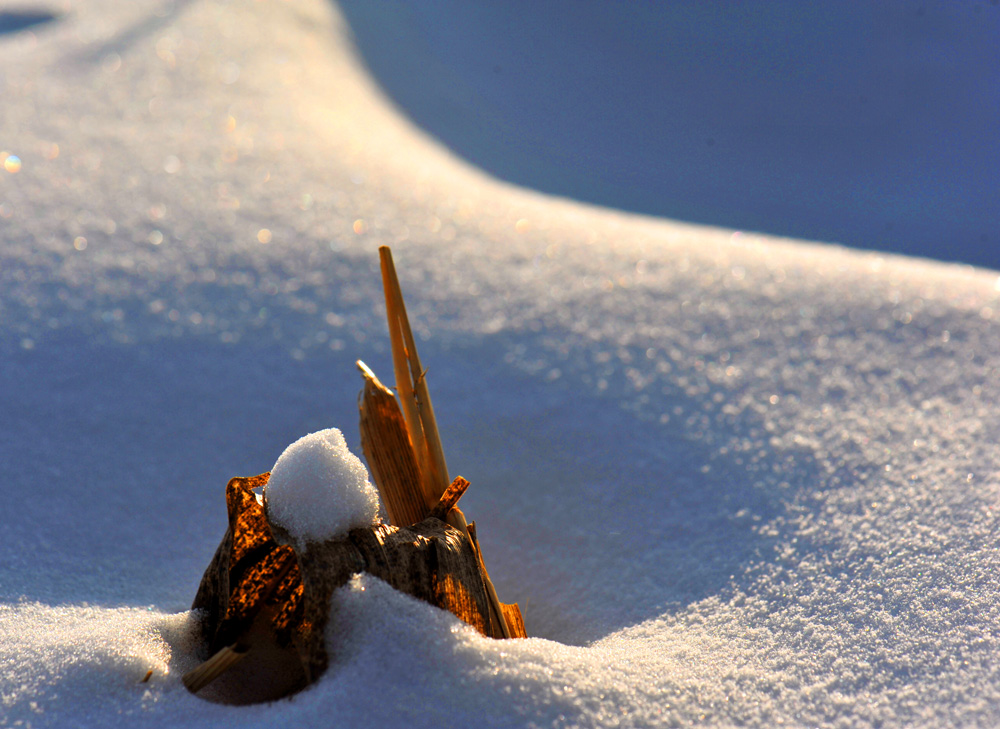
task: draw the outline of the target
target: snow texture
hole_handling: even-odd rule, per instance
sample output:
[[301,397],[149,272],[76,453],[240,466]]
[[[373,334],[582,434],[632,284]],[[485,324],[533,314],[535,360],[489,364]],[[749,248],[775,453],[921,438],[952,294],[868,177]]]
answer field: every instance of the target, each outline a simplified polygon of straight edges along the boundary
[[368,478],[368,473],[360,459],[350,451],[340,430],[331,428],[304,436],[288,446],[278,459],[263,490],[264,501],[269,521],[281,527],[295,543],[320,542],[345,534],[354,528],[370,525],[378,520],[380,508],[379,494]]
[[[1000,281],[996,272],[646,218],[545,196],[498,182],[467,166],[415,129],[388,104],[359,61],[338,10],[325,2],[67,0],[50,8],[54,19],[0,30],[0,413],[4,546],[0,558],[0,725],[46,727],[524,726],[994,726],[1000,723],[1000,443]],[[378,245],[392,245],[452,474],[470,478],[462,510],[474,520],[500,598],[521,603],[531,640],[485,640],[447,614],[360,577],[338,593],[330,634],[331,668],[318,684],[291,700],[243,708],[211,705],[187,693],[179,677],[196,663],[188,605],[226,527],[224,491],[228,478],[267,471],[279,446],[337,423],[357,450],[357,357],[387,380],[392,373],[377,255]]]

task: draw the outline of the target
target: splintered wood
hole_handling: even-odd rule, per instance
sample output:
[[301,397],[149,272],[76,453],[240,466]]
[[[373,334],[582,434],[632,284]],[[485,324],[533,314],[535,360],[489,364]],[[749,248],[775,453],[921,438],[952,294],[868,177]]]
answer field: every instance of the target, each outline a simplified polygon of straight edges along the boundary
[[304,590],[297,558],[292,547],[279,545],[273,538],[265,513],[253,490],[266,484],[269,474],[265,473],[251,478],[232,478],[226,488],[228,528],[200,583],[191,609],[203,611],[202,636],[208,660],[183,676],[184,685],[194,694],[214,684],[204,697],[228,703],[249,703],[276,699],[305,687],[311,679],[301,658],[313,631],[304,618]]
[[519,606],[500,602],[486,569],[474,524],[469,524],[457,503],[470,485],[463,477],[449,478],[425,376],[419,361],[389,249],[380,250],[398,398],[362,362],[358,362],[365,382],[359,405],[362,447],[390,521],[362,527],[323,542],[299,544],[268,520],[267,510],[255,492],[265,488],[270,474],[231,479],[226,489],[228,528],[199,586],[192,608],[200,611],[205,661],[182,678],[189,690],[213,701],[238,704],[272,700],[296,692],[316,680],[335,657],[325,635],[334,593],[357,573],[368,572],[400,591],[451,612],[484,635],[493,638],[527,637]]
[[392,525],[408,525],[421,521],[427,514],[426,500],[420,486],[421,478],[400,407],[392,391],[385,387],[365,365],[358,362],[364,378],[364,388],[360,403],[360,428],[362,448]]
[[[392,442],[399,449],[391,456],[397,468],[386,467],[373,475],[391,516],[394,511],[407,513],[406,518],[412,518],[412,510],[419,491],[424,501],[421,517],[428,515],[451,485],[424,370],[419,359],[390,249],[384,246],[379,249],[396,384],[406,433],[405,443],[391,391],[384,387],[364,363],[358,363],[365,381],[361,404],[362,447],[369,463],[387,461],[386,455],[378,452],[378,444]],[[475,547],[489,598],[491,618],[499,627],[504,638],[526,637],[519,606],[501,604],[486,569],[475,535],[469,531],[466,519],[461,509],[454,505],[445,514],[445,521],[465,533]],[[515,614],[516,631],[509,626],[508,614]],[[414,484],[410,463],[419,471],[419,479]]]
[[394,588],[452,613],[486,636],[502,638],[501,627],[493,620],[477,547],[462,532],[432,516],[406,527],[383,524],[353,529],[345,536],[306,545],[299,550],[275,542],[264,511],[252,489],[264,486],[270,474],[233,479],[227,485],[229,528],[203,578],[191,609],[203,611],[202,635],[208,659],[182,678],[188,689],[210,700],[237,705],[276,699],[298,691],[322,675],[333,658],[325,634],[334,592],[363,571],[385,581]]

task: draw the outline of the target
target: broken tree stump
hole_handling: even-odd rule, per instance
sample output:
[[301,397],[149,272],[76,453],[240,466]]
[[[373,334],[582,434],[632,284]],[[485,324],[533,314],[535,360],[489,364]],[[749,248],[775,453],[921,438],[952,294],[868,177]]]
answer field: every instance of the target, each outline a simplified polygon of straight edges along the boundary
[[325,635],[334,592],[357,573],[368,572],[398,590],[450,612],[486,636],[496,638],[527,637],[519,606],[500,602],[484,563],[475,528],[457,505],[470,483],[460,476],[450,482],[436,421],[389,248],[381,247],[380,256],[398,398],[359,360],[365,383],[359,403],[362,447],[391,523],[360,526],[323,541],[302,541],[269,519],[267,507],[253,490],[266,488],[270,474],[231,479],[226,490],[229,527],[200,583],[192,608],[203,612],[202,635],[206,660],[182,678],[189,690],[212,700],[233,704],[267,701],[294,693],[318,679],[331,662]]
[[269,473],[253,477],[232,479],[227,486],[229,527],[202,579],[192,609],[203,611],[201,627],[206,661],[183,678],[189,689],[217,702],[239,704],[272,700],[297,692],[322,675],[334,657],[328,655],[325,634],[334,591],[363,571],[383,580],[397,590],[449,611],[487,637],[502,638],[504,633],[491,614],[477,547],[463,532],[432,516],[408,527],[379,524],[352,530],[346,535],[300,548],[281,542],[280,530],[273,530],[253,489],[265,486]]

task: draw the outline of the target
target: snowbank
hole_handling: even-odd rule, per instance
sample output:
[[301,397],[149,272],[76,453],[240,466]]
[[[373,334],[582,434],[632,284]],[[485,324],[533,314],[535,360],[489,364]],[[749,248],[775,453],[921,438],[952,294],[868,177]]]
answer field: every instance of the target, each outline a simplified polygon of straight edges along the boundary
[[[0,456],[4,465],[4,551],[0,566],[0,687],[4,723],[44,726],[281,726],[336,721],[440,726],[883,725],[995,724],[999,708],[1000,563],[996,551],[1000,415],[1000,286],[995,273],[682,225],[590,208],[501,185],[451,159],[394,113],[359,66],[343,24],[325,3],[312,2],[153,3],[74,2],[56,20],[0,37],[3,146],[21,168],[0,173]],[[522,605],[531,640],[514,643],[480,639],[453,619],[361,578],[338,596],[335,668],[316,686],[291,701],[242,709],[209,705],[185,692],[178,677],[193,665],[188,604],[225,527],[224,488],[229,477],[266,471],[280,445],[337,422],[356,446],[356,357],[390,373],[375,250],[391,244],[429,380],[450,468],[473,481],[462,510],[476,520],[499,594]]]

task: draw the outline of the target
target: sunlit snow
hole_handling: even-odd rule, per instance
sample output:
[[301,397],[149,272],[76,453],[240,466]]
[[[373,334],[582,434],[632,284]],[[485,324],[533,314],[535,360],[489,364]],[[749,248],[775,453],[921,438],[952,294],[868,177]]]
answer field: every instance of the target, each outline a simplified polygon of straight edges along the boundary
[[[391,108],[360,64],[336,9],[321,0],[151,3],[94,0],[52,4],[52,18],[0,36],[0,454],[3,464],[3,548],[0,560],[0,724],[12,726],[347,726],[992,725],[1000,721],[1000,562],[996,548],[1000,502],[1000,281],[993,272],[640,217],[556,199],[496,182],[444,152]],[[220,707],[188,694],[179,677],[196,664],[188,606],[226,527],[226,481],[267,471],[288,442],[335,425],[357,453],[357,357],[387,380],[391,371],[377,254],[391,245],[435,405],[450,471],[472,481],[462,509],[474,520],[498,594],[522,605],[530,640],[493,642],[444,613],[361,576],[338,593],[329,635],[331,668],[319,683],[291,700],[249,707]]]

